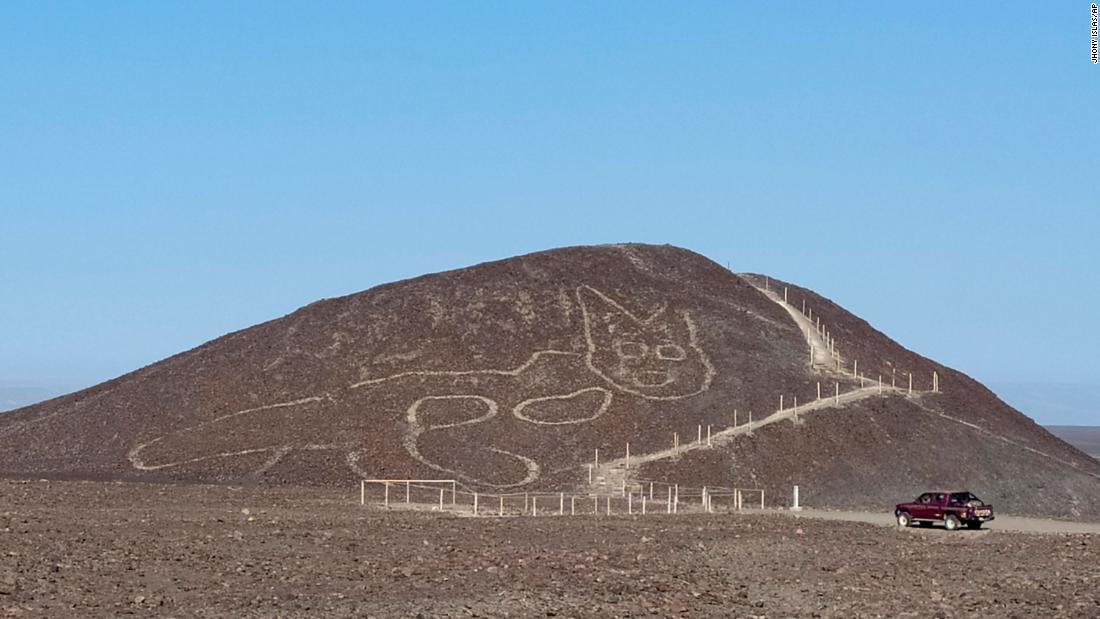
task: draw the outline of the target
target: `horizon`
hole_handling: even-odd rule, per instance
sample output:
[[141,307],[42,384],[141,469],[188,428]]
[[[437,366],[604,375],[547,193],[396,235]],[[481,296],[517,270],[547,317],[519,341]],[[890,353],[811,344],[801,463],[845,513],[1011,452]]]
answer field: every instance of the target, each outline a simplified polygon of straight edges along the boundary
[[696,5],[683,7],[564,4],[483,9],[425,4],[373,7],[336,3],[323,12],[221,5],[92,7],[73,3],[3,7],[0,68],[9,87],[0,98],[0,264],[0,339],[0,409],[5,389],[82,389],[308,304],[398,280],[563,246],[625,242],[669,243],[697,252],[734,271],[763,273],[812,289],[836,302],[907,348],[976,378],[1042,424],[1100,425],[1090,394],[1100,392],[1093,368],[1097,338],[1085,329],[1100,298],[1095,279],[1100,249],[1091,239],[1100,226],[1093,176],[1100,129],[1086,117],[1100,87],[1088,55],[1088,11],[1074,4],[1001,3],[996,11],[975,7],[910,7],[903,13],[861,7]]

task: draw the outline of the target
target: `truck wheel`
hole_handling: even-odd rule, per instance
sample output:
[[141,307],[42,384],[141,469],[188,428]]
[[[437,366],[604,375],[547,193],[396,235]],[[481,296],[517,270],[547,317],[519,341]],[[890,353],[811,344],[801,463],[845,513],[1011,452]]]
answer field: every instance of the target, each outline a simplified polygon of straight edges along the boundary
[[905,512],[901,512],[897,514],[897,522],[900,527],[907,527],[911,525],[912,521],[909,513]]
[[948,514],[945,518],[945,526],[947,530],[952,531],[956,530],[960,527],[960,522],[956,516],[952,514]]

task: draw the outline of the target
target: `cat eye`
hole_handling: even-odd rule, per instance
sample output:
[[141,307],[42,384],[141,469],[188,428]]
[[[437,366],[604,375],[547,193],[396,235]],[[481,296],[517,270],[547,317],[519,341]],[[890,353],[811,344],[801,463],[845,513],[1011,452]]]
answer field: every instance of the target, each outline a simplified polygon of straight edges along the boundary
[[645,356],[649,348],[644,343],[625,341],[627,342],[616,342],[615,347],[616,353],[623,358],[640,358]]
[[686,353],[682,347],[674,344],[664,344],[657,346],[656,353],[658,358],[664,360],[682,360],[686,358]]

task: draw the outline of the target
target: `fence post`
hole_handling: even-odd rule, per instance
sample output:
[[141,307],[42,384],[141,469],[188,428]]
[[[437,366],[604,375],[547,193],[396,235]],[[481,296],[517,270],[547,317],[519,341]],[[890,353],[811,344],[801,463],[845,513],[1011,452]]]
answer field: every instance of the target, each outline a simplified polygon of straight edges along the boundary
[[816,386],[817,390],[817,399],[820,400],[821,398],[821,385],[820,381],[818,381]]
[[478,515],[478,493],[474,491],[473,496],[473,513],[475,516]]
[[456,482],[452,481],[451,484],[452,485],[451,492],[451,500],[452,506],[456,505]]
[[588,465],[588,483],[591,484],[593,483],[593,466],[590,462]]
[[793,491],[793,500],[792,504],[791,511],[800,511],[801,507],[799,503],[799,486],[794,484]]
[[881,373],[878,377],[878,393],[881,394],[883,389],[883,385]]
[[571,496],[571,516],[576,514],[575,513],[575,506],[576,498],[575,496]]
[[559,515],[564,515],[564,493],[562,492],[559,496]]
[[611,507],[611,497],[609,494],[606,498],[606,512],[607,516],[612,514]]
[[674,485],[673,502],[673,513],[678,513],[678,484]]
[[712,428],[711,424],[707,424],[707,445],[708,447],[712,445]]
[[908,394],[911,395],[912,393],[912,372],[908,373],[908,384],[909,382],[908,389]]
[[503,517],[504,513],[504,499],[503,495],[498,495],[499,501],[499,516]]
[[440,488],[439,493],[439,511],[443,512],[444,506],[444,497],[445,493],[444,488]]
[[388,499],[389,495],[389,482],[384,482],[384,504],[388,509],[389,501]]
[[629,442],[626,443],[625,464],[625,468],[630,469],[630,446]]
[[531,515],[533,516],[537,516],[537,495],[531,497],[532,502],[531,505]]
[[632,500],[633,493],[631,491],[631,493],[627,495],[628,511],[628,515],[633,515]]
[[361,479],[361,505],[365,505],[365,481]]
[[701,501],[702,511],[706,514],[707,498],[707,487],[703,485],[701,495]]
[[523,512],[525,515],[528,511],[529,507],[529,495],[526,491],[524,494],[524,505]]
[[839,406],[839,382],[835,383],[835,405]]
[[641,494],[642,506],[642,515],[646,515],[647,511],[646,504],[647,506],[646,500],[646,496],[644,492]]
[[649,484],[649,496],[650,500],[653,500],[654,485],[652,481]]
[[853,377],[857,376],[858,374],[858,360],[853,360]]
[[599,451],[597,447],[595,450],[594,462],[594,466],[598,468],[599,464]]
[[594,514],[597,515],[599,514],[598,498],[598,494],[593,496],[594,506]]
[[672,512],[672,486],[667,487],[668,495],[666,505],[666,513],[671,514]]
[[406,504],[410,504],[410,488],[411,486],[409,481],[406,481],[406,497],[405,495],[406,500]]
[[781,394],[779,397],[779,409],[778,409],[780,412],[784,410],[784,405],[783,407],[784,401],[784,396]]
[[702,426],[701,424],[697,426],[697,443],[701,443],[702,441]]

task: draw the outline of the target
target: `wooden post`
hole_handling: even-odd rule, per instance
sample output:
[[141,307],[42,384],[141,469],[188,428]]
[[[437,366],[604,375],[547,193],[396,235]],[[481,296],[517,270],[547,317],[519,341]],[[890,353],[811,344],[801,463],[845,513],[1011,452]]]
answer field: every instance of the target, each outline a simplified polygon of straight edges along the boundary
[[858,374],[858,360],[853,360],[853,377],[857,376]]
[[365,505],[365,481],[361,480],[361,505]]
[[625,458],[625,466],[628,470],[630,467],[630,446],[629,442],[626,443]]
[[632,498],[633,494],[631,491],[631,493],[627,495],[628,511],[628,515],[633,515],[632,506]]
[[388,509],[389,501],[389,482],[384,482],[384,504]]
[[444,488],[440,488],[439,493],[439,511],[443,512],[444,506],[444,495],[445,493]]
[[672,488],[670,485],[667,489],[668,491],[668,495],[666,505],[666,513],[671,514],[672,512]]
[[456,482],[452,481],[451,484],[451,500],[452,506],[456,506]]
[[835,384],[835,405],[839,406],[839,384],[837,381]]
[[645,492],[641,494],[642,508],[642,516],[646,515],[647,511],[647,505]]
[[778,409],[780,412],[784,410],[784,405],[783,407],[784,400],[784,396],[781,394],[779,397],[779,409]]
[[529,505],[529,495],[526,491],[524,494],[524,505],[523,512],[524,514],[528,513]]
[[570,510],[571,516],[575,515],[576,511],[575,506],[576,501],[576,497],[575,496],[571,496],[571,512]]
[[611,497],[609,494],[606,498],[606,512],[607,516],[612,514],[611,507]]
[[478,493],[474,491],[473,496],[473,513],[475,516],[478,515]]
[[411,485],[409,481],[406,481],[405,486],[406,484],[406,493],[405,497],[406,501],[405,500],[406,504],[410,504],[410,491]]
[[653,500],[654,490],[654,486],[653,482],[650,482],[649,487],[649,496],[650,500]]
[[704,513],[706,512],[707,500],[707,487],[703,485],[701,495],[701,506]]
[[697,443],[701,443],[702,441],[702,426],[701,424],[697,426]]
[[784,303],[787,303],[788,301],[788,289],[785,285],[784,290]]
[[564,515],[564,493],[560,493],[559,498],[559,515]]
[[819,380],[817,383],[817,399],[820,400],[821,398],[821,384]]
[[678,484],[674,484],[673,501],[673,513],[678,513]]
[[595,448],[594,466],[598,468],[599,464],[599,452],[598,447],[596,450]]
[[707,445],[708,447],[712,445],[712,428],[711,424],[707,424]]
[[531,497],[531,516],[537,516],[537,495]]
[[591,484],[593,483],[593,466],[590,462],[590,464],[588,464],[588,483]]
[[503,495],[499,495],[499,516],[503,517],[504,513],[504,499]]
[[908,389],[908,394],[911,395],[912,393],[912,374],[911,371],[908,375],[908,380],[909,384]]

